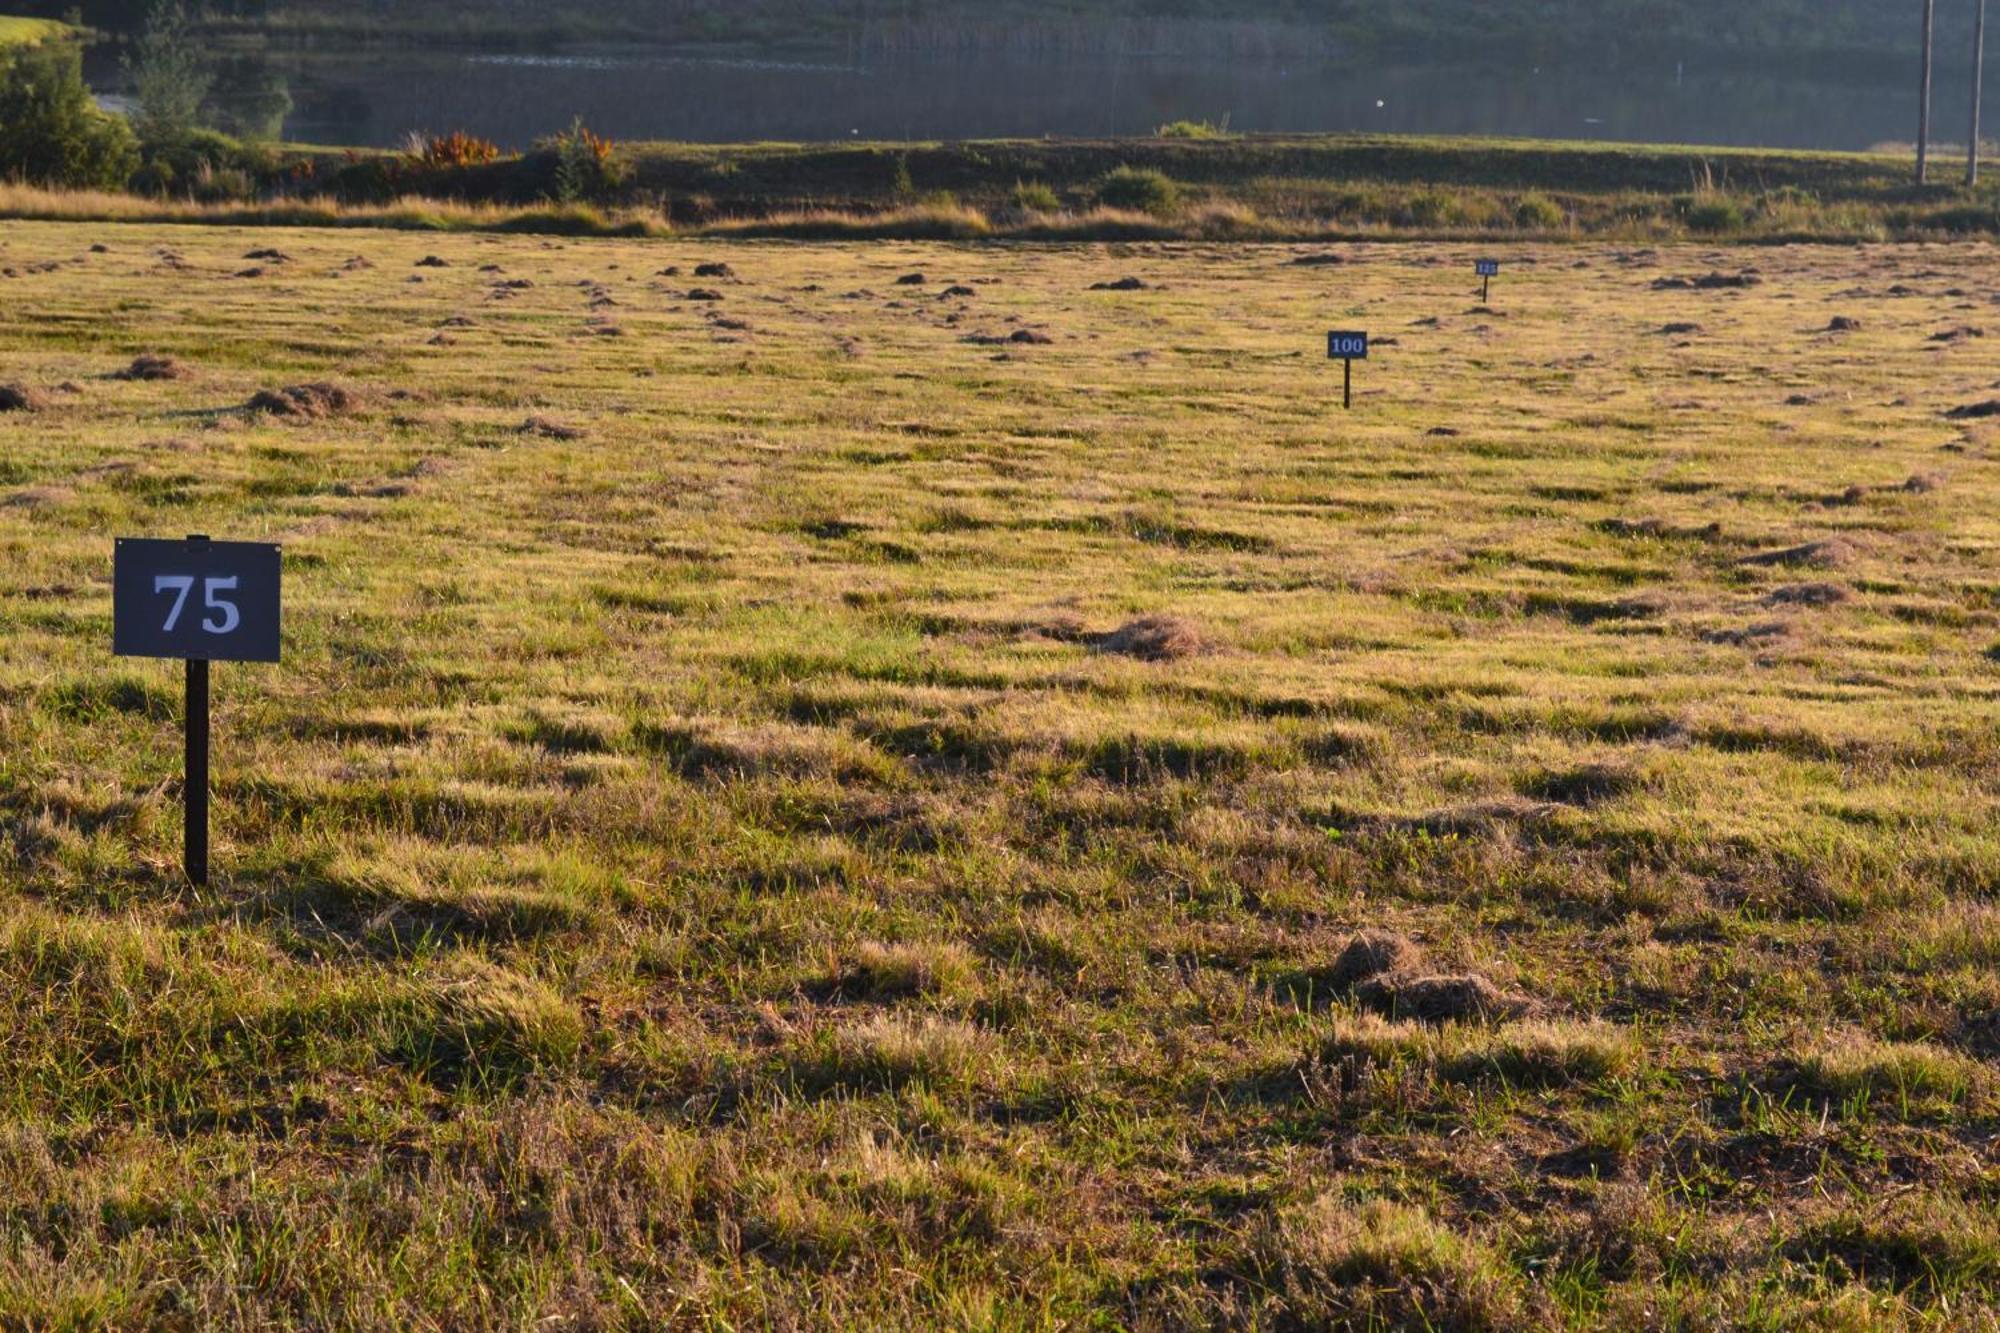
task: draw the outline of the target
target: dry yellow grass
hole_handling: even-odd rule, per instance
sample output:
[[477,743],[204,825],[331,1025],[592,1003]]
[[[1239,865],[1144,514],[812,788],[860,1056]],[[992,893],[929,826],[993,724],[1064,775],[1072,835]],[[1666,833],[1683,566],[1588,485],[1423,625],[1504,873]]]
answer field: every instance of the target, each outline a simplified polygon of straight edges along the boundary
[[[1316,267],[1296,247],[814,244],[11,223],[0,236],[0,381],[34,389],[35,409],[0,414],[0,1202],[0,1324],[347,1326],[1316,1326],[1377,1320],[1580,1327],[1976,1323],[1995,1309],[1992,896],[2000,546],[1992,418],[1944,415],[2000,396],[1990,337],[1996,294],[1989,248],[1722,249],[1517,246],[1483,310],[1465,246],[1353,245]],[[218,669],[217,884],[197,893],[176,879],[177,676],[108,656],[111,538],[196,531],[286,544],[289,654],[283,667]],[[1349,414],[1321,352],[1335,325],[1378,336]],[[242,410],[258,392],[320,382],[349,392],[345,411],[287,418]],[[1115,652],[1149,618],[1189,651]],[[1702,289],[1654,284],[1755,267],[1754,286]],[[175,357],[180,378],[125,378],[140,354]],[[1382,930],[1366,964],[1336,962],[1362,929]]]

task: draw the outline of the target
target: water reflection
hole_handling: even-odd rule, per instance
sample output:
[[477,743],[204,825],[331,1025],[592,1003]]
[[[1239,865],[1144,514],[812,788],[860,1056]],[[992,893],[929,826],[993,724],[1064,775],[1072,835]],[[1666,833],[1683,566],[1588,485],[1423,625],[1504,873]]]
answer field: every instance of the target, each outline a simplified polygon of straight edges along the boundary
[[[297,141],[384,146],[401,142],[409,131],[464,129],[518,149],[579,115],[614,138],[706,141],[975,138],[1144,134],[1176,118],[1223,120],[1246,132],[1378,131],[1855,149],[1912,137],[1915,94],[1905,86],[1858,87],[1851,76],[1751,74],[1675,66],[1610,72],[1498,63],[1479,68],[1415,64],[1353,66],[1307,49],[1287,55],[1276,42],[1235,40],[1223,55],[1203,56],[1166,42],[1130,48],[1073,43],[1060,54],[1016,48],[962,52],[934,44],[906,49],[861,48],[827,58],[691,55],[672,51],[588,50],[546,55],[427,51],[265,56],[232,60],[228,74],[243,121],[282,119],[286,137]],[[1941,113],[1964,100],[1947,79],[1937,91]]]

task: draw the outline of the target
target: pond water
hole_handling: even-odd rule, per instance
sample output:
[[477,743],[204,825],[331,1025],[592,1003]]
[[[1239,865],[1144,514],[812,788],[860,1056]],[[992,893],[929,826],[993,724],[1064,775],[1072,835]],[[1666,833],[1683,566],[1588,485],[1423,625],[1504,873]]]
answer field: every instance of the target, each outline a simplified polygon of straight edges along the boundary
[[[615,138],[710,142],[1140,135],[1174,119],[1222,121],[1245,132],[1372,131],[1846,149],[1914,139],[1915,80],[1873,85],[1845,77],[1710,70],[1667,61],[1606,71],[1497,60],[1477,68],[1429,64],[1352,64],[1304,46],[1295,58],[1277,41],[1211,56],[1175,45],[1154,51],[1103,44],[1072,53],[1008,50],[769,56],[623,48],[540,55],[423,51],[264,56],[231,62],[237,80],[280,80],[293,101],[282,132],[291,141],[364,146],[397,145],[411,130],[466,130],[517,149],[578,117]],[[1940,137],[1962,137],[1966,84],[1945,74],[1936,93]]]

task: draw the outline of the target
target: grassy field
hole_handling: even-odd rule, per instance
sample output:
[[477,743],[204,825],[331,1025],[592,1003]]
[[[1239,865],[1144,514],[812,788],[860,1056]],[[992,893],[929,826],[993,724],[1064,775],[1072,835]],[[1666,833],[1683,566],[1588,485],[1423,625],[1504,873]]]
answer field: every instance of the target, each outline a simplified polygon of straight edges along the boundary
[[[12,223],[0,241],[0,379],[26,407],[0,415],[0,1325],[320,1327],[1987,1327],[2000,1305],[1998,744],[2000,417],[1946,416],[1999,398],[1991,249],[1517,246],[1483,309],[1466,247],[800,245]],[[289,606],[285,665],[218,668],[217,884],[199,893],[178,880],[178,672],[108,656],[112,537],[192,532],[285,543]],[[1321,339],[1339,325],[1379,339],[1346,414]],[[256,392],[320,383],[293,417],[243,411]]]

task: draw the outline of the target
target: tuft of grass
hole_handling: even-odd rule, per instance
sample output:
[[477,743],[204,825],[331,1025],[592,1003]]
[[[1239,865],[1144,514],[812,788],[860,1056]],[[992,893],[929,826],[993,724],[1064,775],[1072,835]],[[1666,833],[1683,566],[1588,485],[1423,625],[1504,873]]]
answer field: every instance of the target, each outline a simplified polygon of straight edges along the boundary
[[397,1034],[396,1053],[421,1075],[448,1084],[469,1083],[486,1089],[534,1072],[559,1070],[575,1059],[583,1043],[583,1022],[577,1010],[548,985],[530,976],[474,956],[460,956],[418,983],[403,1030]]
[[1495,1078],[1515,1085],[1541,1088],[1595,1085],[1632,1074],[1643,1059],[1643,1047],[1630,1032],[1601,1023],[1522,1022],[1506,1025],[1476,1047],[1457,1054],[1447,1067],[1451,1076],[1470,1079]]
[[855,1092],[893,1090],[915,1085],[938,1092],[955,1092],[992,1085],[1001,1072],[993,1039],[981,1029],[963,1021],[927,1015],[883,1014],[835,1028],[795,1054],[791,1062],[792,1075],[802,1087],[816,1091],[844,1090]]
[[917,996],[936,998],[962,997],[972,990],[976,979],[972,955],[962,946],[952,942],[927,944],[909,943],[886,944],[870,941],[858,946],[836,979],[841,988],[880,1000]]
[[1842,1111],[1868,1110],[1903,1116],[1947,1113],[1976,1099],[1989,1100],[1993,1077],[1982,1063],[1960,1053],[1928,1043],[1883,1041],[1852,1031],[1822,1044],[1799,1059],[1800,1079],[1808,1089]]
[[1412,1327],[1494,1330],[1522,1327],[1529,1311],[1519,1277],[1491,1247],[1440,1224],[1419,1208],[1382,1199],[1356,1204],[1329,1193],[1285,1208],[1260,1224],[1251,1242],[1250,1261],[1271,1293],[1269,1316],[1289,1327]]

